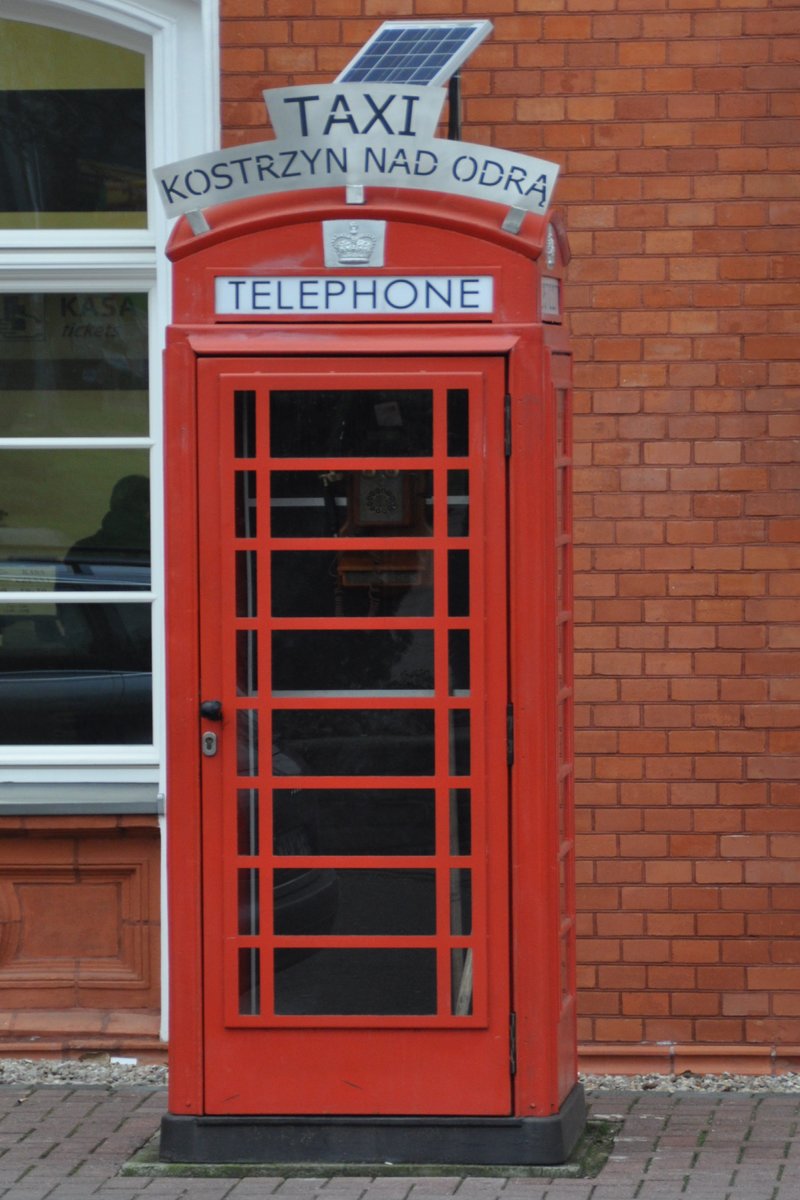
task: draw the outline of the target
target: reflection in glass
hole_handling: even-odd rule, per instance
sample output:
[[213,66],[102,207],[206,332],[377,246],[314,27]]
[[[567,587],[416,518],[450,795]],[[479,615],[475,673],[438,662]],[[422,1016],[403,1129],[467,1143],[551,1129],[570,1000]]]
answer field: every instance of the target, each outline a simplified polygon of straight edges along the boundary
[[275,1008],[278,1015],[431,1015],[437,1012],[436,979],[436,952],[432,949],[359,949],[320,949],[298,963],[295,951],[279,949],[275,951]]
[[456,868],[450,870],[450,933],[454,936],[469,936],[472,932],[472,872],[467,869]]
[[152,716],[151,615],[150,603],[86,604],[58,601],[53,567],[45,567],[47,581],[38,575],[29,582],[39,590],[52,591],[52,601],[0,604],[0,741],[4,744],[148,744],[153,741]]
[[367,550],[335,554],[330,551],[276,551],[271,555],[272,577],[272,615],[277,617],[290,616],[429,616],[433,615],[432,555],[430,551],[387,551],[371,552]]
[[4,47],[0,109],[0,225],[9,228],[144,228],[146,224],[146,171],[144,80],[144,55],[72,33],[24,22],[0,20],[0,43]]
[[238,933],[243,936],[258,936],[260,923],[259,882],[259,870],[254,868],[246,868],[238,870]]
[[237,390],[234,394],[234,453],[236,458],[245,459],[256,457],[256,399],[255,392],[251,390]]
[[[436,932],[435,872],[431,870],[357,869],[337,869],[336,874],[339,887],[337,912],[331,929],[328,912],[310,913],[304,931],[309,934],[372,935],[430,935]],[[286,883],[296,873],[279,869],[275,873],[276,890]],[[276,933],[279,916],[276,908]]]
[[258,715],[256,710],[249,709],[237,711],[237,771],[240,776],[254,776],[258,774],[259,768]]
[[469,775],[470,771],[471,750],[470,745],[470,710],[455,710],[450,712],[449,719],[450,771],[453,776]]
[[[339,904],[339,883],[337,872],[330,869],[312,870],[301,868],[277,870],[274,875],[273,904],[273,926],[275,935],[290,936],[318,934],[327,935],[333,927]],[[292,952],[299,957],[303,954],[302,949]]]
[[237,630],[236,635],[236,642],[237,694],[241,696],[255,697],[258,693],[258,669],[257,646],[258,634],[256,630]]
[[450,470],[448,474],[448,537],[464,537],[469,535],[469,472],[465,470]]
[[273,848],[276,855],[303,854],[328,855],[432,855],[435,851],[435,798],[432,789],[302,789],[276,790],[273,803],[274,821]]
[[258,609],[257,602],[257,551],[237,551],[235,555],[236,575],[236,616],[248,618],[257,616]]
[[459,789],[450,789],[449,799],[450,805],[450,854],[455,855],[469,855],[471,851],[471,794],[469,789]]
[[271,532],[273,537],[431,537],[430,508],[432,496],[432,471],[392,471],[370,470],[319,473],[308,471],[273,471],[271,479]]
[[567,422],[568,416],[567,391],[562,388],[555,388],[556,400],[556,454],[560,457],[566,453],[567,443]]
[[261,1010],[260,991],[260,949],[247,947],[240,948],[238,953],[239,973],[239,1014],[244,1015],[259,1015]]
[[468,630],[449,630],[448,635],[449,663],[449,694],[456,696],[468,696],[470,692],[470,635]]
[[3,481],[2,532],[0,539],[0,590],[18,590],[19,575],[31,569],[31,588],[35,588],[36,569],[44,570],[45,591],[52,587],[89,588],[108,590],[149,588],[150,548],[149,471],[147,450],[85,449],[7,449],[0,452],[0,477]]
[[467,456],[469,452],[468,430],[469,424],[469,392],[465,389],[448,389],[447,396],[448,429],[447,446],[449,457]]
[[434,713],[429,710],[276,710],[273,717],[274,739],[294,762],[296,770],[288,770],[287,774],[334,776],[352,775],[403,776],[432,775],[434,768]]
[[237,789],[237,854],[247,856],[256,856],[259,852],[259,794],[257,789],[251,788]]
[[[146,295],[131,293],[9,293],[0,294],[0,437],[146,436],[148,432],[148,310]],[[145,473],[147,468],[125,468]]]
[[567,561],[568,547],[566,543],[562,542],[557,544],[556,549],[556,605],[557,613],[563,612],[566,606],[566,597],[565,584],[567,580],[567,574],[566,567]]
[[469,552],[465,550],[450,550],[448,554],[448,615],[453,616],[469,616],[470,601],[469,590]]
[[453,948],[451,952],[451,1011],[454,1016],[468,1016],[472,1014],[473,1008],[473,951],[468,948]]
[[272,457],[392,457],[429,456],[432,452],[432,424],[433,396],[431,390],[384,389],[320,390],[273,390],[270,394],[270,436]]
[[433,632],[404,630],[356,631],[344,630],[274,631],[272,637],[273,694],[301,696],[336,694],[374,694],[433,695]]
[[256,473],[252,471],[242,471],[235,474],[235,535],[240,538],[251,538],[257,535]]

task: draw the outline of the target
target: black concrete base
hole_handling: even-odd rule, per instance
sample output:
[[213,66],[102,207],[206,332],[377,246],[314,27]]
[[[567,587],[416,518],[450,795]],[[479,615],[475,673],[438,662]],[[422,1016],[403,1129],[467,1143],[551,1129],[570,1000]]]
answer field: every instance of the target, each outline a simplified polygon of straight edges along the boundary
[[582,1086],[576,1085],[556,1115],[540,1118],[426,1117],[180,1116],[166,1114],[161,1123],[160,1159],[165,1162],[196,1163],[360,1163],[492,1165],[552,1165],[564,1162],[572,1152],[585,1126],[585,1100]]

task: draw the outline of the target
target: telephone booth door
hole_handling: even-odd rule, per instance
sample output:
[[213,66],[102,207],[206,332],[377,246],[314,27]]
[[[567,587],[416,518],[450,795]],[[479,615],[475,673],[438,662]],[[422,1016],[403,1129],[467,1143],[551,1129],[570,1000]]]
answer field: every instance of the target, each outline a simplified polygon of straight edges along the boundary
[[510,1047],[506,586],[505,359],[488,356],[429,358],[200,359],[198,369],[204,1026],[204,1111],[209,1114],[508,1114],[512,1111]]

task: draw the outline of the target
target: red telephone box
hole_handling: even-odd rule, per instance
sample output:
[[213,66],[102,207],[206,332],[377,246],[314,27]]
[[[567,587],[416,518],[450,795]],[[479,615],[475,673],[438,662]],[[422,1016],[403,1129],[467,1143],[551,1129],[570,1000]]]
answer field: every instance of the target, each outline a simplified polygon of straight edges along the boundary
[[497,206],[472,198],[369,188],[366,205],[347,204],[341,188],[238,201],[212,209],[205,233],[179,223],[168,250],[174,264],[174,318],[167,349],[167,452],[169,712],[169,895],[171,930],[171,1084],[161,1157],[183,1161],[549,1163],[565,1159],[583,1127],[584,1097],[576,1081],[571,714],[570,467],[570,353],[561,318],[561,279],[568,248],[558,223],[528,214],[518,233],[504,231]]

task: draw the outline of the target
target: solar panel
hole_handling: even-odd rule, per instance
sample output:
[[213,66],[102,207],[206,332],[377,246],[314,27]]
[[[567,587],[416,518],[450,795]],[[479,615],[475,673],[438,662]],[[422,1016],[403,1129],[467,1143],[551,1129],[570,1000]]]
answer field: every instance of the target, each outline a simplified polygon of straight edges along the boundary
[[492,27],[489,20],[436,22],[416,21],[388,21],[383,23],[337,78],[336,82],[367,82],[400,83],[433,86],[446,82],[479,44],[487,37]]

